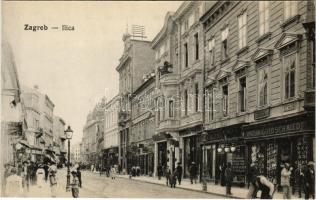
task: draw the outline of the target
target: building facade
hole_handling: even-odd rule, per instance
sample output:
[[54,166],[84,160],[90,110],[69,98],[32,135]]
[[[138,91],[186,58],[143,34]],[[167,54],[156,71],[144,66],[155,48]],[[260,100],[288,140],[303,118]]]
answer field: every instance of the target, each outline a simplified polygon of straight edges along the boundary
[[83,164],[84,163],[90,165],[94,165],[96,170],[98,170],[101,165],[102,159],[102,148],[104,144],[104,118],[105,102],[105,98],[102,98],[100,102],[97,103],[92,111],[88,114],[87,118],[86,123],[83,129],[83,134],[81,150],[82,154],[81,156]]
[[165,17],[164,25],[161,30],[152,41],[152,47],[155,51],[155,60],[156,78],[155,85],[156,83],[155,100],[156,110],[155,127],[156,132],[153,138],[155,143],[154,170],[156,176],[158,166],[163,168],[169,166],[171,170],[174,170],[176,162],[181,162],[181,153],[179,147],[179,134],[178,134],[180,110],[180,102],[178,82],[179,78],[179,54],[178,25],[174,20],[174,13],[168,12]]
[[139,87],[135,91],[132,96],[131,102],[132,106],[132,130],[130,134],[129,140],[131,152],[130,160],[127,162],[131,163],[131,166],[140,166],[140,173],[143,175],[148,175],[152,176],[154,169],[154,145],[152,137],[155,133],[155,102],[154,98],[155,92],[155,73],[152,72],[148,74],[144,74],[143,84]]
[[118,165],[118,159],[120,151],[119,146],[119,137],[118,118],[118,114],[120,107],[120,100],[119,96],[114,96],[110,101],[106,102],[104,114],[104,136],[103,157],[103,162],[104,160],[103,166],[107,166]]
[[153,68],[154,51],[150,47],[150,42],[142,40],[132,39],[132,35],[125,33],[123,37],[124,47],[124,51],[119,64],[116,69],[119,74],[119,87],[120,105],[120,109],[118,117],[119,130],[120,138],[120,148],[119,163],[125,173],[131,167],[128,163],[129,149],[129,135],[131,131],[131,100],[132,94],[142,83],[143,78],[143,74],[150,73]]
[[179,124],[178,128],[179,140],[179,149],[181,152],[181,157],[179,157],[179,162],[181,162],[184,169],[184,177],[189,177],[189,167],[194,161],[199,171],[201,160],[199,155],[201,154],[200,143],[200,139],[199,135],[201,134],[203,125],[202,113],[203,95],[203,74],[202,72],[204,64],[203,37],[203,29],[201,23],[199,23],[199,19],[204,13],[206,2],[199,1],[201,2],[184,2],[178,9],[174,15],[174,19],[178,26],[178,65],[178,70],[179,74],[178,85],[180,101]]
[[234,175],[234,183],[246,184],[248,169],[251,163],[257,162],[259,166],[259,171],[264,174],[270,179],[279,183],[281,167],[286,161],[296,168],[298,164],[305,164],[309,161],[315,160],[313,153],[315,149],[314,132],[314,91],[314,73],[315,69],[314,60],[314,39],[309,35],[315,33],[308,20],[312,7],[308,1],[274,1],[242,2],[218,1],[208,9],[201,19],[204,35],[204,43],[205,107],[205,133],[201,138],[202,143],[203,167],[201,173],[205,178],[218,182],[220,175],[219,167],[231,162]]
[[65,141],[66,143],[65,130],[65,122],[61,117],[55,116],[54,115],[53,122],[53,135],[55,143],[56,154],[59,158],[59,163],[61,164],[65,164],[66,158],[67,157],[66,152],[67,154],[66,146]]

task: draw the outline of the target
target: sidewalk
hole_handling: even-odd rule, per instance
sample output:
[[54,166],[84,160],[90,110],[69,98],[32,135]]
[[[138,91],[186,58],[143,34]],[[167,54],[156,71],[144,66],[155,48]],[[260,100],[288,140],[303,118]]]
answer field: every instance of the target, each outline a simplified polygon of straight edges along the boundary
[[[232,187],[231,191],[232,191],[233,195],[226,195],[226,188],[218,185],[216,185],[213,183],[207,183],[207,193],[220,196],[227,198],[243,199],[247,197],[248,189],[246,188]],[[178,188],[199,192],[205,192],[203,191],[202,190],[202,184],[200,183],[195,184],[191,184],[189,180],[188,179],[184,179],[183,181],[182,179],[181,185],[176,184],[176,188]],[[166,185],[166,180],[163,176],[160,181],[156,176],[156,178],[144,176],[139,176],[141,177],[132,177],[132,180],[145,182],[148,183],[162,185]],[[277,191],[274,195],[274,199],[283,199],[283,197],[282,193],[278,192]],[[129,175],[116,175],[118,176],[116,177],[129,179]],[[292,199],[299,199],[298,196],[293,196],[292,194]]]

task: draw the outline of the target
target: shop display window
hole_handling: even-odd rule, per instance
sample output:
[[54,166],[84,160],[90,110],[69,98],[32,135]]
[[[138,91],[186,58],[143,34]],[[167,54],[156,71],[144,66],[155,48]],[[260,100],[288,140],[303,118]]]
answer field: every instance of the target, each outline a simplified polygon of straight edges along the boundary
[[246,166],[245,161],[245,146],[237,146],[235,151],[236,152],[232,153],[232,170],[235,176],[234,178],[234,182],[236,182],[245,183]]
[[272,181],[276,178],[277,164],[277,144],[273,143],[269,143],[267,146],[267,178],[271,180]]

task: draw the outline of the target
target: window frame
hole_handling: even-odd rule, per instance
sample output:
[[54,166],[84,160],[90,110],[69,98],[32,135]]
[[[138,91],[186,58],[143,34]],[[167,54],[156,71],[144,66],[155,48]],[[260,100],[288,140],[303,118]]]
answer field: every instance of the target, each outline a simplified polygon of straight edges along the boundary
[[188,68],[189,63],[188,54],[189,56],[188,49],[188,44],[186,41],[184,44],[184,63],[185,69]]
[[247,18],[247,13],[245,10],[244,12],[240,14],[237,18],[238,30],[238,43],[239,49],[241,49],[247,46]]
[[[238,112],[241,113],[246,112],[247,110],[247,76],[245,75],[238,77],[238,100],[237,98],[238,106]],[[243,92],[243,109],[242,111],[241,98],[241,88],[242,90],[241,84],[241,80],[244,79],[245,79],[245,82],[246,86]]]
[[215,66],[215,39],[214,37],[212,38],[208,41],[208,50],[210,54],[210,64],[211,66]]
[[284,1],[284,20],[290,19],[291,18],[297,15],[298,15],[298,1]]
[[[270,16],[270,10],[269,12],[270,6],[270,2],[268,1],[259,1],[258,3],[258,7],[259,25],[259,36],[261,36],[269,32],[270,30],[270,22],[269,24]],[[262,29],[263,27],[263,31]]]
[[[282,76],[283,78],[282,83],[283,87],[282,92],[282,96],[284,101],[290,101],[294,99],[298,96],[298,87],[299,83],[298,74],[299,59],[298,52],[296,51],[290,53],[282,55]],[[289,60],[291,56],[293,56],[295,60],[294,75],[294,94],[295,95],[286,97],[286,73],[289,72],[294,71],[292,70],[287,70],[288,68],[289,67],[285,66],[285,62],[288,57]],[[291,93],[291,84],[289,81],[289,96]]]
[[170,99],[168,103],[169,111],[169,118],[173,118],[174,116],[174,100],[172,99]]
[[184,91],[184,116],[187,116],[188,114],[188,99],[189,101],[188,96],[188,91],[186,88]]
[[195,112],[198,112],[199,110],[199,83],[195,83],[194,86],[195,100]]
[[195,60],[199,60],[199,33],[198,32],[194,34],[195,49]]
[[222,38],[221,39],[221,58],[222,60],[226,60],[229,56],[228,55],[228,42],[229,32],[229,28],[227,25],[226,27],[222,29],[221,34]]
[[[228,116],[229,106],[229,91],[228,84],[223,84],[222,86],[221,84],[222,94],[222,102],[223,100],[222,105],[222,113],[223,117],[227,117]],[[225,102],[224,87],[227,87],[227,96],[226,94],[227,98]],[[225,103],[226,101],[226,105]],[[225,107],[225,111],[224,109]],[[225,105],[227,106],[224,106]]]

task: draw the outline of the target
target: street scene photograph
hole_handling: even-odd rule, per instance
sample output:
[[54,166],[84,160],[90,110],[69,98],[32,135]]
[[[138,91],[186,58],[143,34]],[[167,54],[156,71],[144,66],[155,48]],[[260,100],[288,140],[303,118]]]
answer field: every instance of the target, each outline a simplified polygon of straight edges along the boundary
[[1,145],[0,168],[1,198],[108,198],[223,199],[315,199],[315,0],[295,1],[101,1],[31,1],[1,1]]

